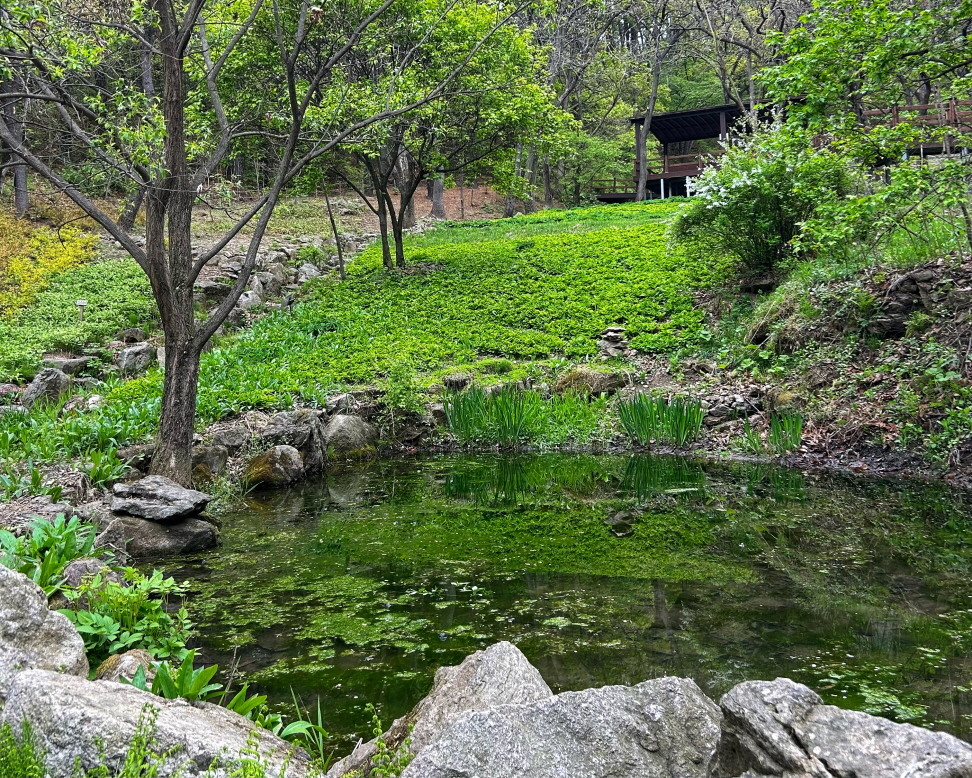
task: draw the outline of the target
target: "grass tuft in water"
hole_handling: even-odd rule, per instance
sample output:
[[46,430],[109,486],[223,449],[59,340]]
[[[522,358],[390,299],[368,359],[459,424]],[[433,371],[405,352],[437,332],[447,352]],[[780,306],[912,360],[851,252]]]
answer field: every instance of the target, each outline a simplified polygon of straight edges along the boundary
[[618,415],[622,425],[629,436],[642,445],[659,442],[683,446],[699,437],[704,413],[700,403],[690,399],[677,398],[670,400],[663,398],[650,398],[642,393],[622,402],[618,405]]
[[770,418],[769,437],[769,443],[774,452],[781,454],[796,450],[801,444],[803,428],[803,419],[801,414],[791,413],[772,414]]

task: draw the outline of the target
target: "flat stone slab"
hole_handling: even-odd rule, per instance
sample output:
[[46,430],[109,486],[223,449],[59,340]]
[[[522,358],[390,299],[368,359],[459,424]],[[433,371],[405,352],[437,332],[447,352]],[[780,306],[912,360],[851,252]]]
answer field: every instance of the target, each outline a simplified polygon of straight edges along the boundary
[[114,497],[111,504],[112,513],[127,515],[164,523],[173,523],[200,514],[212,499],[210,495],[194,490],[185,488],[165,477],[153,475],[128,484],[116,484],[113,488]]

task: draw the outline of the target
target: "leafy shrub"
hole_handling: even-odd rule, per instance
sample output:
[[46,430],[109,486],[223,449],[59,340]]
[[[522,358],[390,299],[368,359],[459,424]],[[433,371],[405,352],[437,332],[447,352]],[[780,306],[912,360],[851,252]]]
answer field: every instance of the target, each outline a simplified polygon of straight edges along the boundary
[[25,221],[0,213],[0,318],[9,319],[14,312],[32,302],[38,294],[46,289],[53,277],[92,259],[96,237],[71,227],[65,227],[55,230],[45,227],[36,227]]
[[848,187],[847,175],[840,157],[826,150],[818,150],[800,133],[782,132],[777,128],[762,126],[729,147],[717,163],[691,182],[693,198],[677,219],[673,232],[678,240],[706,251],[725,252],[737,258],[746,274],[754,277],[776,272],[793,252],[793,243],[803,222],[813,217],[822,206],[843,199]]
[[651,398],[643,394],[639,394],[632,398],[618,403],[618,416],[623,427],[629,436],[641,444],[645,445],[655,442],[669,443],[678,446],[683,446],[699,437],[705,413],[698,401],[678,398],[670,400],[663,398]]
[[186,653],[185,645],[192,627],[185,607],[170,613],[167,598],[183,593],[181,587],[171,578],[165,578],[161,572],[154,570],[149,577],[130,567],[123,571],[125,584],[118,583],[99,573],[83,582],[79,587],[63,592],[73,607],[61,611],[75,624],[85,643],[86,651],[93,664],[115,654],[134,648],[143,648],[156,658],[176,657],[181,659]]
[[53,519],[37,518],[32,521],[27,533],[19,537],[6,530],[0,530],[0,564],[25,575],[40,586],[49,596],[61,588],[64,568],[75,559],[91,556],[94,548],[94,528],[89,525],[81,525],[77,516],[67,519],[61,514]]

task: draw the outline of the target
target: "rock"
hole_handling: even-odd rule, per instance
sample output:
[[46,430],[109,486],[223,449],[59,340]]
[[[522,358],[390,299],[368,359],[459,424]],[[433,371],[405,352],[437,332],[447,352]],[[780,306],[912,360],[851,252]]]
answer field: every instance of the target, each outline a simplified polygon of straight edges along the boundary
[[300,451],[305,474],[320,472],[323,468],[324,460],[324,429],[319,412],[305,409],[279,413],[271,417],[267,425],[257,436],[260,447],[265,448],[282,445],[292,447]]
[[120,574],[112,570],[103,560],[91,557],[75,559],[65,567],[62,576],[66,585],[75,589],[86,579],[92,578],[101,573],[103,578],[120,584],[124,580]]
[[72,384],[71,378],[67,374],[56,368],[45,368],[38,373],[21,395],[21,402],[27,409],[38,403],[47,402],[55,402],[70,392]]
[[972,746],[949,735],[823,704],[821,698],[807,687],[781,677],[772,682],[754,681],[739,684],[727,693],[720,702],[724,716],[723,731],[714,778],[734,778],[743,774],[800,778],[965,778],[972,775]]
[[224,446],[217,444],[212,445],[198,445],[193,448],[192,454],[193,470],[194,476],[198,474],[204,481],[224,473],[229,457],[229,450]]
[[458,392],[464,390],[471,384],[472,380],[471,376],[464,374],[455,374],[442,377],[442,383],[446,390],[453,392]]
[[292,274],[290,270],[285,266],[281,260],[288,261],[289,257],[284,251],[274,257],[274,262],[268,266],[267,271],[275,280],[281,289],[291,281]]
[[555,393],[562,394],[573,392],[589,397],[598,397],[604,394],[613,394],[627,384],[627,377],[623,373],[598,371],[582,366],[578,366],[566,371],[560,375],[554,383],[552,388]]
[[203,297],[205,301],[217,303],[222,301],[228,295],[231,290],[231,285],[213,280],[204,280],[196,284],[195,288]]
[[258,291],[262,289],[261,295],[264,299],[278,297],[284,284],[273,274],[269,272],[255,273],[251,282],[254,291]]
[[139,343],[123,349],[116,355],[115,362],[122,376],[129,377],[139,375],[156,361],[156,350],[150,343]]
[[[252,740],[269,775],[278,776],[286,762],[288,778],[304,776],[308,769],[307,760],[286,743],[241,716],[212,704],[163,699],[129,685],[107,681],[93,681],[36,670],[19,674],[12,687],[1,719],[18,734],[26,722],[31,726],[38,748],[45,753],[50,778],[67,778],[104,765],[121,765],[146,706],[157,710],[151,749],[162,756],[156,775],[160,778],[229,775],[226,761],[238,759]],[[220,759],[220,767],[210,773],[210,765]]]
[[377,432],[373,426],[357,416],[339,414],[332,417],[323,431],[326,455],[329,460],[368,458],[376,454],[375,444],[377,437]]
[[120,460],[127,465],[139,471],[147,471],[156,450],[156,446],[153,442],[148,444],[139,444],[125,447],[117,450],[117,455]]
[[304,471],[304,466],[302,458],[298,450],[292,446],[286,445],[278,445],[250,459],[244,468],[243,479],[247,484],[255,485],[276,486],[290,484],[300,479]]
[[155,667],[153,657],[145,649],[132,649],[122,654],[110,656],[99,665],[94,674],[94,680],[116,682],[123,678],[130,681],[135,675],[139,668],[143,669],[147,681],[151,681],[155,674]]
[[213,523],[197,518],[189,518],[173,524],[161,524],[155,521],[128,516],[118,516],[96,537],[96,544],[103,548],[116,548],[124,542],[122,550],[133,558],[175,556],[204,550],[217,546],[219,541],[219,531]]
[[612,686],[567,693],[526,705],[504,705],[466,714],[449,727],[402,772],[402,778],[520,778],[525,775],[534,778],[708,778],[719,741],[720,710],[691,680],[668,677],[646,681],[633,687]]
[[250,441],[251,435],[247,427],[243,424],[236,424],[229,426],[220,428],[215,431],[212,436],[212,440],[213,444],[223,446],[229,451],[231,455],[234,455]]
[[89,669],[83,642],[77,630],[65,616],[49,609],[47,597],[39,587],[24,575],[0,565],[0,702],[7,698],[16,675],[24,671],[37,669],[61,672],[86,677]]
[[47,368],[54,368],[59,370],[69,376],[74,376],[86,369],[92,361],[92,357],[72,357],[46,356],[42,361],[42,365]]
[[147,334],[143,329],[136,327],[128,327],[118,332],[117,339],[124,343],[132,344],[144,342],[147,338]]
[[444,427],[448,427],[448,416],[443,403],[434,403],[429,406],[429,412],[434,423],[439,426]]
[[[400,746],[411,731],[411,749],[416,754],[437,741],[445,730],[467,713],[509,704],[523,705],[553,697],[552,693],[538,672],[515,646],[508,642],[501,642],[470,655],[458,666],[441,668],[436,672],[432,691],[406,716],[395,721],[382,737],[393,751]],[[327,778],[337,778],[350,771],[363,769],[376,751],[377,739],[358,746],[351,755],[334,765],[327,774]]]
[[111,504],[111,511],[117,514],[124,514],[160,522],[175,522],[201,513],[212,499],[210,495],[194,490],[185,488],[164,476],[151,475],[129,484],[120,483],[113,486],[114,497]]
[[320,276],[321,274],[317,267],[309,263],[303,263],[297,271],[297,283],[302,284],[312,279]]
[[236,305],[239,310],[244,311],[248,310],[261,304],[263,300],[260,294],[251,289],[244,292],[240,297]]

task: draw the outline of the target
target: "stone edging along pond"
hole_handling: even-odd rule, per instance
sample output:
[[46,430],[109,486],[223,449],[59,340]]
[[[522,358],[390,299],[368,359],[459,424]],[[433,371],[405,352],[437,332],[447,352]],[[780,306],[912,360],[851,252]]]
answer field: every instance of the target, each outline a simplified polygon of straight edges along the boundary
[[[514,644],[502,642],[468,656],[459,666],[438,669],[431,692],[378,739],[357,745],[353,752],[329,767],[327,778],[368,775],[394,757],[395,775],[405,778],[810,778],[959,778],[972,775],[972,746],[952,736],[824,704],[811,689],[786,679],[742,682],[714,703],[689,679],[670,677],[647,680],[633,686],[612,686],[555,694]],[[209,703],[168,700],[112,679],[89,681],[83,641],[65,616],[49,610],[44,592],[23,575],[0,567],[0,722],[20,737],[28,725],[51,778],[66,778],[123,761],[146,711],[151,712],[151,746],[160,778],[237,775],[243,759],[258,760],[264,775],[297,778],[319,774],[303,752],[235,713]]]

